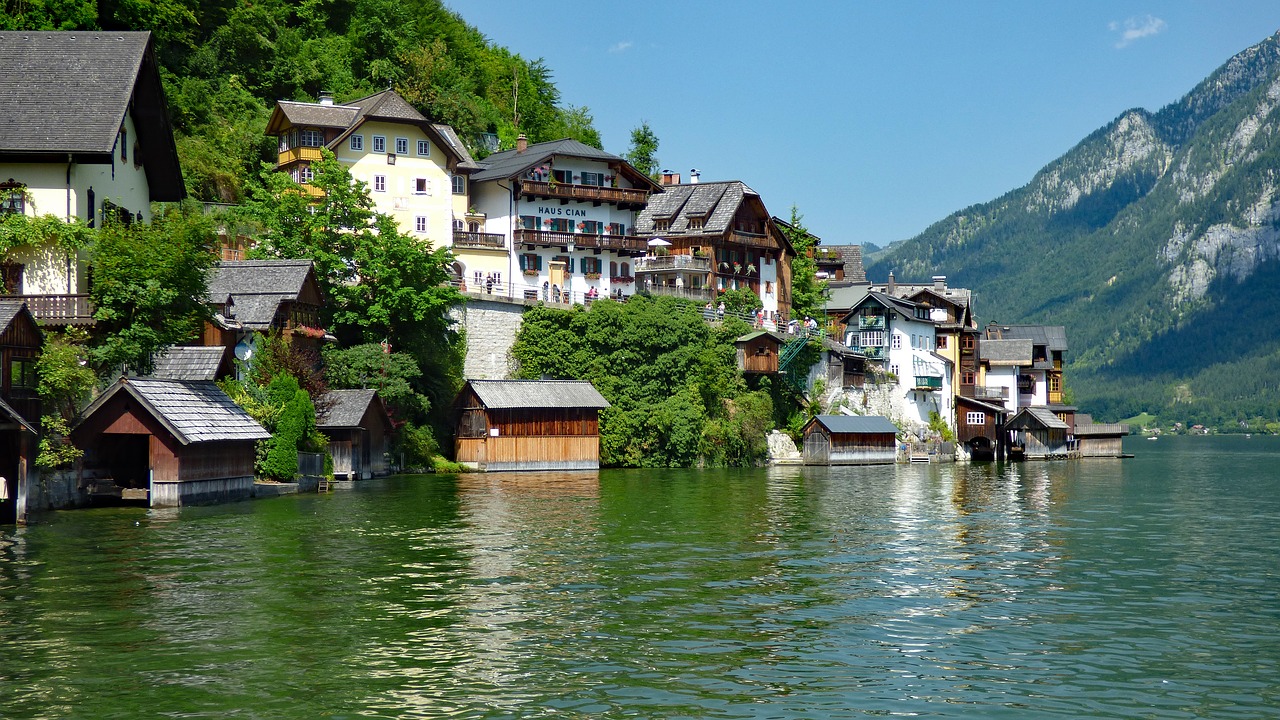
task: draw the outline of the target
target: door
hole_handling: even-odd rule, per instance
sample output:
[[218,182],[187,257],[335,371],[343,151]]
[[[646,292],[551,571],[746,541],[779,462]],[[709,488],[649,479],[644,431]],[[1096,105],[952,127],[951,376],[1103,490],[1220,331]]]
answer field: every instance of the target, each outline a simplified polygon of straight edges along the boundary
[[550,262],[550,281],[552,286],[551,295],[551,302],[568,302],[568,294],[569,290],[566,286],[566,263],[563,261],[556,261],[554,260]]

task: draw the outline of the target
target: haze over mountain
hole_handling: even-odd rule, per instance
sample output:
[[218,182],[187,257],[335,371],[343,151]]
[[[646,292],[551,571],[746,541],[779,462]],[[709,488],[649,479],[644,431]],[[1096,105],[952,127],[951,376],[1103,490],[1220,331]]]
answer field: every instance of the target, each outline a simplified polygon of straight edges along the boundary
[[1068,385],[1081,409],[1112,419],[1147,411],[1167,419],[1238,428],[1241,422],[1275,421],[1280,413],[1280,315],[1274,307],[1280,272],[1280,39],[1279,32],[1233,57],[1178,101],[1154,113],[1141,109],[1128,110],[1037,173],[1030,183],[992,201],[966,208],[930,226],[919,236],[892,246],[868,267],[868,276],[879,282],[892,270],[899,281],[946,274],[950,284],[974,289],[980,321],[1066,324],[1071,345]]

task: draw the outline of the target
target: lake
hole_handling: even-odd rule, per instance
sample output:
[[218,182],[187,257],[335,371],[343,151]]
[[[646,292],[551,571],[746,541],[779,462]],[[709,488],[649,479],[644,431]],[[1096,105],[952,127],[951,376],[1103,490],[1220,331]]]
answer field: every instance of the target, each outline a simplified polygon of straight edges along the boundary
[[1042,463],[729,470],[613,470],[596,473],[393,477],[319,495],[295,496],[208,508],[156,511],[126,507],[40,515],[32,527],[0,529],[0,718],[855,718],[901,715],[998,718],[1280,718],[1280,437],[1168,437],[1126,440],[1133,459]]

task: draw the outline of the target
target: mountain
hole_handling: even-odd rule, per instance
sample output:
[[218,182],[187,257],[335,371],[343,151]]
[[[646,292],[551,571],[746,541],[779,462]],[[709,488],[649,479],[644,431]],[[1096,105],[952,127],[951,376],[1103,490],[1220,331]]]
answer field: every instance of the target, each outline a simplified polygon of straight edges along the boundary
[[1082,409],[1112,419],[1148,411],[1163,418],[1228,428],[1257,427],[1280,418],[1280,314],[1275,291],[1280,281],[1280,32],[1230,59],[1178,101],[1154,113],[1141,109],[1128,110],[1041,170],[1026,185],[989,202],[966,208],[936,223],[916,237],[891,246],[868,267],[868,276],[882,282],[892,270],[900,281],[946,273],[950,283],[973,288],[981,320],[1064,324],[1072,346],[1067,386]]

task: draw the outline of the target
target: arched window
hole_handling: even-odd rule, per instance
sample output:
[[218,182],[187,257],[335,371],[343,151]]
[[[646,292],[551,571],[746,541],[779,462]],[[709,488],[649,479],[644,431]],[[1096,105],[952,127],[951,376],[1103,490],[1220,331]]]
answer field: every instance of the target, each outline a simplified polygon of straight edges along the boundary
[[631,277],[630,265],[626,262],[621,263],[621,269],[622,277]]

